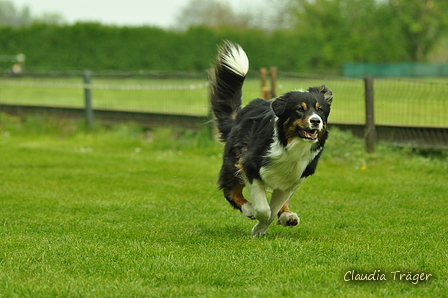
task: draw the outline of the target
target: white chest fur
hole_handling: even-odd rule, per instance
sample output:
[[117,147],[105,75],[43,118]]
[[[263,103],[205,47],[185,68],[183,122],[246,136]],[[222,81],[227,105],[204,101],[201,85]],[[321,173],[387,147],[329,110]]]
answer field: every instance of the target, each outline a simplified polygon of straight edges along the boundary
[[277,140],[273,142],[267,156],[271,160],[267,166],[260,169],[260,175],[265,185],[273,189],[290,190],[298,186],[306,178],[301,178],[302,175],[307,166],[321,150],[311,152],[311,148],[314,144],[296,137],[285,149]]

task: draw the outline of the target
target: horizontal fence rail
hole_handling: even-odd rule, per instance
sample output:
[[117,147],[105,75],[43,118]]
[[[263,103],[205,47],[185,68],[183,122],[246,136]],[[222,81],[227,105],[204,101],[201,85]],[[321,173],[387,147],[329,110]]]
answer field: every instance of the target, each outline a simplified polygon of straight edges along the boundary
[[[177,126],[192,130],[198,130],[199,128],[207,126],[211,121],[209,117],[205,116],[180,115],[170,114],[164,114],[144,112],[137,112],[121,111],[94,109],[95,119],[104,124],[114,124],[124,122],[131,122],[147,128],[158,127]],[[43,115],[51,117],[62,117],[68,119],[82,119],[85,115],[85,109],[81,108],[45,107],[47,106],[32,106],[16,105],[0,104],[0,111],[12,115],[20,116],[33,115]]]
[[207,88],[209,84],[206,82],[200,84],[190,85],[157,85],[153,86],[143,85],[117,85],[95,84],[69,83],[58,83],[34,82],[12,81],[2,81],[0,85],[6,86],[25,87],[59,88],[64,89],[70,88],[75,89],[82,89],[89,88],[87,89],[110,90],[194,90]]
[[[92,74],[91,82],[83,82],[81,71],[65,75],[61,74],[24,76],[18,77],[0,77],[0,112],[24,116],[28,114],[39,114],[72,118],[85,118],[85,90],[90,90],[91,102],[94,119],[104,123],[123,122],[134,122],[147,127],[174,125],[192,129],[196,129],[210,124],[210,113],[208,101],[208,84],[206,74],[171,73],[162,75],[145,72],[143,76],[133,75],[124,75],[121,71],[117,76]],[[426,148],[448,149],[448,101],[444,98],[448,91],[448,79],[442,78],[427,79],[373,79],[374,120],[376,141],[385,141],[393,145]],[[367,113],[365,107],[366,90],[363,79],[326,76],[313,76],[294,73],[275,72],[275,91],[270,93],[278,95],[291,90],[304,90],[311,86],[327,85],[333,92],[335,96],[329,121],[331,125],[350,130],[359,137],[366,137],[366,125]],[[249,76],[243,88],[243,104],[247,104],[251,99],[262,96],[259,77]]]

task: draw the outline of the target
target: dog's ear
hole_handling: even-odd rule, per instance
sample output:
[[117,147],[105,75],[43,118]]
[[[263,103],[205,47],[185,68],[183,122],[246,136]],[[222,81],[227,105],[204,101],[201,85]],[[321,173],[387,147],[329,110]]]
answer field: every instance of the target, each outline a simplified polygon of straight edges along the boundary
[[284,112],[286,107],[287,101],[283,96],[280,96],[272,101],[271,106],[276,116],[280,117]]
[[308,88],[309,93],[310,92],[313,92],[320,93],[324,98],[331,106],[333,98],[333,94],[332,92],[327,86],[323,85],[316,87],[312,87]]

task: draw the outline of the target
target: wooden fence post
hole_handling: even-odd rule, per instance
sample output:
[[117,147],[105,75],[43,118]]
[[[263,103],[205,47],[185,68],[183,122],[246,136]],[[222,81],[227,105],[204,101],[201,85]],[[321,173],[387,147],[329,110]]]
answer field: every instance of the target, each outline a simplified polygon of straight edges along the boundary
[[91,89],[91,71],[89,70],[85,70],[83,76],[84,80],[85,100],[85,112],[87,127],[89,130],[93,128],[94,119],[93,114],[92,102]]
[[365,91],[365,100],[366,122],[366,128],[365,133],[366,147],[367,153],[374,153],[375,149],[376,136],[376,132],[374,116],[374,98],[373,77],[364,77]]
[[262,68],[260,69],[261,87],[261,97],[266,100],[268,100],[270,99],[268,87],[266,86],[267,78],[267,70],[266,68]]

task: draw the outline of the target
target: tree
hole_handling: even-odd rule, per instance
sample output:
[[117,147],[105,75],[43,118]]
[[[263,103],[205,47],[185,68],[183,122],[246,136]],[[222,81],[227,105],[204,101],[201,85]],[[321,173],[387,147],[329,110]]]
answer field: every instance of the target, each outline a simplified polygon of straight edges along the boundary
[[294,27],[300,34],[305,41],[313,45],[316,53],[313,63],[322,67],[328,65],[335,67],[344,62],[386,62],[409,61],[424,61],[429,52],[448,29],[448,1],[444,0],[290,0],[294,21]]
[[191,27],[200,26],[204,26],[215,29],[225,27],[243,29],[262,29],[263,31],[270,32],[286,27],[289,23],[289,19],[286,14],[287,6],[283,0],[271,0],[263,5],[257,5],[243,11],[237,11],[232,8],[228,2],[217,0],[190,0],[189,4],[181,10],[177,16],[177,22],[176,29],[184,31]]
[[444,0],[389,0],[388,5],[397,20],[399,20],[402,32],[407,38],[407,49],[413,61],[423,61],[429,52],[448,29],[448,1]]
[[374,0],[290,0],[294,29],[302,42],[304,55],[309,62],[309,66],[313,68],[338,68],[345,62],[391,62],[408,57],[402,46],[404,40],[390,12],[386,11],[383,6]]
[[187,6],[182,9],[177,17],[177,28],[183,30],[187,30],[188,28],[197,26],[201,25],[205,25],[209,27],[218,27],[223,25],[227,25],[232,22],[235,18],[235,14],[230,6],[215,0],[191,0]]
[[15,7],[12,2],[8,1],[0,1],[0,26],[12,26],[17,27],[27,25],[29,25],[32,21],[29,8],[25,7],[20,10]]
[[64,17],[57,13],[45,13],[41,15],[34,18],[33,22],[36,23],[42,23],[46,24],[57,25],[61,26],[65,24],[66,24],[66,19],[65,21]]
[[17,27],[28,26],[34,23],[43,23],[48,24],[61,25],[65,24],[65,20],[60,14],[54,13],[44,13],[43,15],[36,17],[32,16],[29,7],[25,6],[20,9],[16,8],[11,1],[4,1],[0,0],[0,26],[8,26]]

